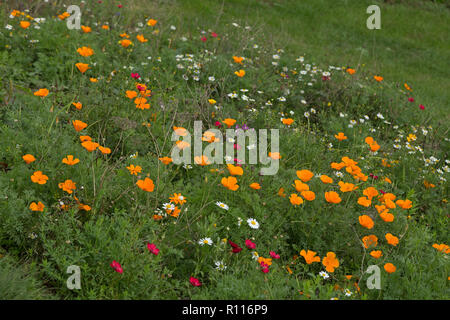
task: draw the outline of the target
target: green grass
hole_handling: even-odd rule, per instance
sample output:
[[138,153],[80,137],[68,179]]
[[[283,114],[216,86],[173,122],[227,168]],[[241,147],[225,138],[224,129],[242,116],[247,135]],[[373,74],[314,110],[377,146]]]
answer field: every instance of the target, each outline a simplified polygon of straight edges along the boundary
[[[258,26],[257,33],[264,36],[274,49],[282,48],[294,54],[304,55],[320,65],[350,66],[357,69],[361,68],[383,76],[386,81],[394,82],[401,88],[406,81],[412,88],[417,101],[427,106],[438,120],[448,117],[448,101],[450,101],[450,38],[450,11],[448,6],[430,1],[380,1],[352,0],[338,1],[316,0],[295,1],[269,0],[264,1],[248,0],[212,1],[190,0],[170,2],[171,9],[182,14],[183,18],[177,17],[183,27],[194,30],[198,28],[209,28],[234,22],[244,25]],[[366,20],[369,16],[365,9],[373,3],[381,8],[381,30],[369,30],[366,26]]]

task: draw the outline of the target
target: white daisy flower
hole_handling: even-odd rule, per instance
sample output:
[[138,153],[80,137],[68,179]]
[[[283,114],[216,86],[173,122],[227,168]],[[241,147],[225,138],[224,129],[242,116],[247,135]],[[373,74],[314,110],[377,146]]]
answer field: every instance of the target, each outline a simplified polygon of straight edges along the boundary
[[345,295],[346,296],[350,297],[352,294],[352,293],[349,289],[345,289],[344,291]]
[[229,210],[229,206],[222,202],[218,202],[220,201],[216,202],[216,205],[225,210]]
[[319,272],[319,275],[325,279],[329,278],[329,276],[327,272],[323,271]]
[[210,247],[213,243],[212,239],[207,237],[208,238],[203,238],[198,241],[198,245],[199,244],[202,246],[206,245],[210,245]]
[[252,259],[257,260],[258,260],[259,256],[259,254],[255,251],[253,251],[252,253],[251,251]]
[[259,227],[259,223],[255,220],[257,219],[251,218],[250,218],[246,220],[248,221],[247,222],[250,227],[254,229],[258,229]]
[[228,267],[222,262],[224,261],[217,261],[215,262],[216,268],[217,270],[222,271],[226,269]]

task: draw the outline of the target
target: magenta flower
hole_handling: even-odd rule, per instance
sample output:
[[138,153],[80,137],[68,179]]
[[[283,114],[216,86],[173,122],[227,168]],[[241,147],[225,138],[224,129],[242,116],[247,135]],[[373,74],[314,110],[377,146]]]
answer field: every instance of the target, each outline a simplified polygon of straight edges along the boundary
[[215,38],[219,35],[218,34],[214,32],[211,32],[211,36]]
[[228,240],[228,242],[231,246],[233,248],[232,251],[234,253],[238,253],[243,249],[240,247],[235,243],[230,240]]
[[201,40],[202,42],[206,42],[207,40],[207,38],[206,37],[202,37]]
[[414,98],[413,97],[409,97],[408,100],[410,102],[414,102]]
[[221,122],[220,121],[216,121],[214,125],[219,128],[221,127]]
[[148,243],[147,246],[148,250],[155,255],[158,255],[159,251],[159,250],[156,246],[156,245],[152,243]]
[[272,258],[274,259],[278,259],[281,257],[273,251],[270,251],[269,253]]
[[121,274],[123,273],[123,270],[121,266],[117,261],[113,260],[113,261],[110,265],[115,271]]
[[422,110],[426,109],[425,108],[425,106],[421,104],[420,103],[419,108]]
[[131,77],[134,79],[139,79],[140,77],[141,76],[137,73],[131,73]]
[[124,6],[120,4],[119,3],[118,8],[122,8]]
[[262,270],[264,273],[268,273],[269,271],[269,266],[263,262],[260,263],[260,264],[262,268]]
[[253,241],[247,239],[246,241],[245,239],[245,245],[248,246],[246,247],[250,249],[254,249],[256,248],[256,244],[252,242]]
[[200,281],[196,278],[192,277],[190,277],[190,280],[189,280],[192,285],[196,287],[198,287],[202,285]]

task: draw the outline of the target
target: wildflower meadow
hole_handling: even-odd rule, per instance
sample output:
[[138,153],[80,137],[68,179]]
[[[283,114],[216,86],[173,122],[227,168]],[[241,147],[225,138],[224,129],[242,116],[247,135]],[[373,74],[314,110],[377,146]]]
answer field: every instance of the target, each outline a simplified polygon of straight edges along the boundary
[[[443,1],[348,1],[349,19],[335,1],[117,1],[42,0],[36,1],[3,1],[0,8],[0,299],[30,299],[295,300],[450,299],[448,178],[450,169],[448,104],[449,8]],[[392,26],[394,16],[417,25],[417,35],[406,39]],[[379,27],[369,28],[370,5],[380,8]],[[424,47],[420,34],[443,29]],[[348,27],[343,39],[335,42],[333,31]],[[330,19],[307,20],[315,12],[330,15]],[[329,22],[330,34],[321,30]]]

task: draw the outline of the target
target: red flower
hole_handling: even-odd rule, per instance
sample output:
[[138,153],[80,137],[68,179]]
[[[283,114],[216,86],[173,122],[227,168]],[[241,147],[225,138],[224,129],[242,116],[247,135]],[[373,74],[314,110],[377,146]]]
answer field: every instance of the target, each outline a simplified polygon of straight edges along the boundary
[[281,257],[273,251],[270,251],[269,253],[271,257],[275,259],[279,259]]
[[131,73],[131,77],[135,79],[139,79],[140,77],[141,76],[137,73]]
[[207,40],[207,38],[206,37],[202,37],[201,40],[202,42],[206,42]]
[[148,250],[155,255],[158,255],[159,251],[159,250],[156,246],[156,245],[152,243],[148,243],[147,246]]
[[262,268],[262,272],[267,273],[269,272],[269,266],[263,262],[260,263],[260,264]]
[[214,32],[213,33],[212,31],[211,36],[215,38],[216,36],[217,38],[218,34]]
[[232,250],[233,253],[238,253],[243,249],[240,247],[235,243],[230,240],[228,240],[229,244],[231,245],[233,249]]
[[190,280],[189,280],[192,285],[196,287],[198,287],[202,285],[200,281],[196,278],[192,277],[190,277]]
[[118,8],[122,8],[124,6],[120,4],[119,3]]
[[408,100],[410,102],[414,102],[414,98],[413,97],[409,97]]
[[121,274],[123,273],[123,270],[120,264],[121,263],[119,263],[114,260],[113,261],[110,265],[115,271]]
[[425,108],[425,106],[421,104],[420,103],[419,108],[422,110],[426,109]]
[[254,249],[256,248],[256,244],[251,241],[247,239],[246,241],[245,239],[245,245],[248,246],[246,247],[250,249]]
[[216,121],[215,124],[216,127],[220,128],[221,126],[221,122],[220,121]]

